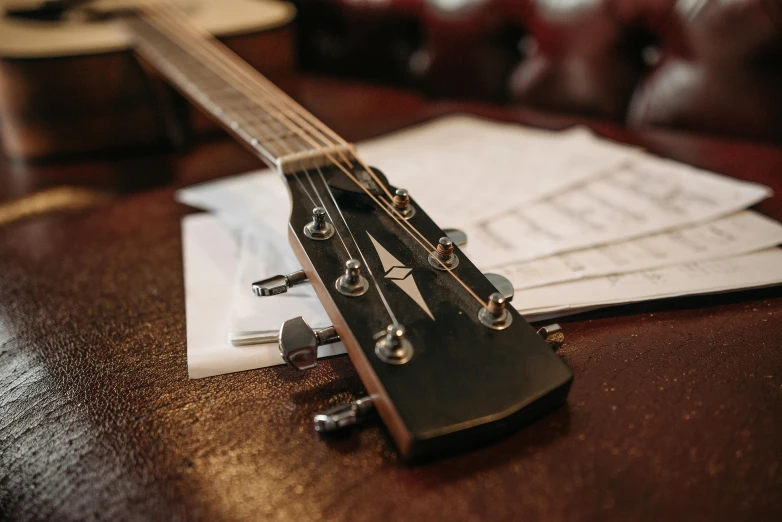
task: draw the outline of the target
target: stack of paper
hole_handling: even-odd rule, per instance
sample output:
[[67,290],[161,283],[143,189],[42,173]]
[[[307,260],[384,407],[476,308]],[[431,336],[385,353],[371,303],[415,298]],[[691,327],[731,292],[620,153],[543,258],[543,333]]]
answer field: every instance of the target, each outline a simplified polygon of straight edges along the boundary
[[[464,250],[481,269],[506,275],[517,289],[513,305],[530,320],[642,300],[752,288],[782,283],[782,250],[773,247],[782,243],[782,225],[746,208],[770,196],[770,189],[655,157],[640,150],[598,138],[582,127],[560,132],[541,131],[464,116],[454,116],[359,145],[361,156],[370,164],[379,166],[394,185],[405,187],[423,208],[444,228],[459,228],[468,233],[469,243]],[[214,214],[189,216],[183,225],[188,324],[188,358],[192,378],[282,363],[275,345],[232,347],[228,336],[277,329],[283,320],[301,315],[315,328],[329,323],[311,288],[305,285],[273,299],[257,299],[250,293],[250,283],[265,276],[295,271],[299,267],[286,241],[289,204],[286,187],[274,173],[258,172],[192,187],[179,192],[178,200]],[[342,352],[339,344],[329,354]]]

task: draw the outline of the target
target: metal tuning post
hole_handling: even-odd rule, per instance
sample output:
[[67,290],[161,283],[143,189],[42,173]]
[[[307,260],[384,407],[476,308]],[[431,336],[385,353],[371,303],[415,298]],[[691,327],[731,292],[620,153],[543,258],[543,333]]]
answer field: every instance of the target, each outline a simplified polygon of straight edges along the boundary
[[306,370],[314,368],[317,364],[317,346],[338,342],[340,338],[333,326],[318,330],[313,330],[301,316],[284,322],[279,332],[279,349],[284,361],[298,370]]
[[369,396],[355,400],[349,403],[337,406],[315,415],[313,421],[315,430],[319,433],[332,433],[358,424],[375,415],[375,409],[373,397]]
[[406,331],[404,326],[399,324],[388,326],[385,331],[377,335],[378,340],[375,346],[375,352],[379,359],[387,364],[400,365],[407,363],[413,357],[413,348],[411,343],[406,337]]
[[350,297],[357,297],[365,294],[369,288],[369,284],[366,278],[362,276],[360,272],[361,266],[361,262],[356,259],[349,259],[345,265],[346,269],[344,274],[338,278],[335,284],[336,289],[343,295]]
[[307,224],[304,228],[304,235],[312,240],[321,241],[329,239],[334,235],[335,229],[333,225],[326,220],[327,212],[325,208],[321,207],[315,207],[312,212],[312,221]]
[[438,270],[448,270],[456,268],[459,263],[459,258],[454,252],[454,242],[449,236],[440,237],[436,250],[429,254],[428,259],[429,265]]
[[252,290],[255,295],[260,297],[276,295],[287,292],[288,288],[308,282],[307,275],[302,271],[298,271],[285,275],[278,275],[252,283]]
[[505,307],[506,301],[501,293],[495,292],[490,295],[486,306],[480,309],[478,316],[479,321],[485,326],[495,330],[503,330],[507,328],[511,325],[513,317]]
[[406,220],[412,218],[415,214],[415,207],[410,202],[409,192],[403,188],[397,188],[393,197],[393,204],[396,211]]
[[562,328],[559,324],[555,323],[540,328],[536,331],[555,352],[557,350],[564,344],[565,336]]

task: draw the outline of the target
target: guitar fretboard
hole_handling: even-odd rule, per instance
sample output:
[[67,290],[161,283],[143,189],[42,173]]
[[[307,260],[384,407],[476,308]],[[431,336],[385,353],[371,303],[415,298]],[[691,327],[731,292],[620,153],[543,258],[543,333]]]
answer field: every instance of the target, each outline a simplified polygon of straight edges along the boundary
[[285,174],[316,166],[324,166],[340,155],[348,152],[350,147],[335,134],[255,71],[249,74],[233,67],[225,50],[206,37],[183,31],[179,34],[170,18],[156,18],[154,13],[141,12],[123,18],[133,38],[135,50],[181,92],[208,113],[230,132],[256,152],[265,163]]

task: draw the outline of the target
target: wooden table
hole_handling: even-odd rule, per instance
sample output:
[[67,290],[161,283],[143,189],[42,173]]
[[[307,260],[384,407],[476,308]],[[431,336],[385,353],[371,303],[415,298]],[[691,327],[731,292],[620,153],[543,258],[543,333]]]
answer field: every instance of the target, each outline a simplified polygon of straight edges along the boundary
[[[567,342],[561,353],[576,375],[568,405],[495,445],[414,468],[401,463],[381,426],[374,424],[335,440],[324,440],[311,430],[311,413],[364,394],[360,382],[346,357],[328,359],[308,374],[280,367],[193,381],[187,380],[180,219],[191,210],[172,201],[174,189],[191,183],[257,168],[258,162],[237,145],[221,138],[198,143],[183,154],[154,153],[125,159],[107,158],[34,166],[4,162],[0,166],[0,202],[64,183],[97,188],[112,195],[109,200],[78,211],[50,213],[0,226],[0,518],[24,520],[157,520],[392,520],[782,520],[782,291],[775,289],[648,303],[578,317],[566,322]],[[286,88],[338,132],[352,140],[370,137],[458,109],[554,129],[580,121],[525,110],[436,103],[393,90],[315,78],[293,79]],[[744,179],[762,182],[782,193],[782,148],[659,130],[641,132],[580,119],[605,136],[644,146],[656,153]],[[765,213],[782,220],[779,196],[757,206]],[[133,191],[156,182],[159,187]]]

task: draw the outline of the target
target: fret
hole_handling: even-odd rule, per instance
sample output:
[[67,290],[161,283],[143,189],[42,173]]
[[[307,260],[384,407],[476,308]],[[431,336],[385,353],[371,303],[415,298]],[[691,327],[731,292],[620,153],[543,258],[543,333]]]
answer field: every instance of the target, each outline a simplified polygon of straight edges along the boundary
[[136,51],[184,94],[212,116],[222,125],[255,151],[263,161],[283,173],[287,173],[315,166],[324,166],[348,152],[349,148],[312,131],[310,124],[301,114],[307,114],[303,109],[295,110],[281,100],[260,88],[250,88],[247,81],[231,79],[230,75],[212,61],[215,57],[203,57],[196,48],[191,48],[158,28],[154,19],[144,14],[136,16],[128,16],[124,21],[133,38]]
[[283,155],[301,152],[311,148],[297,133],[276,119],[260,115],[254,110],[255,104],[242,96],[235,99],[227,102],[222,105],[223,110],[233,110],[238,113],[248,115],[240,117],[248,129],[260,131],[256,134],[266,136],[252,139],[250,145],[254,147],[259,146],[268,149],[275,149],[281,156]]

